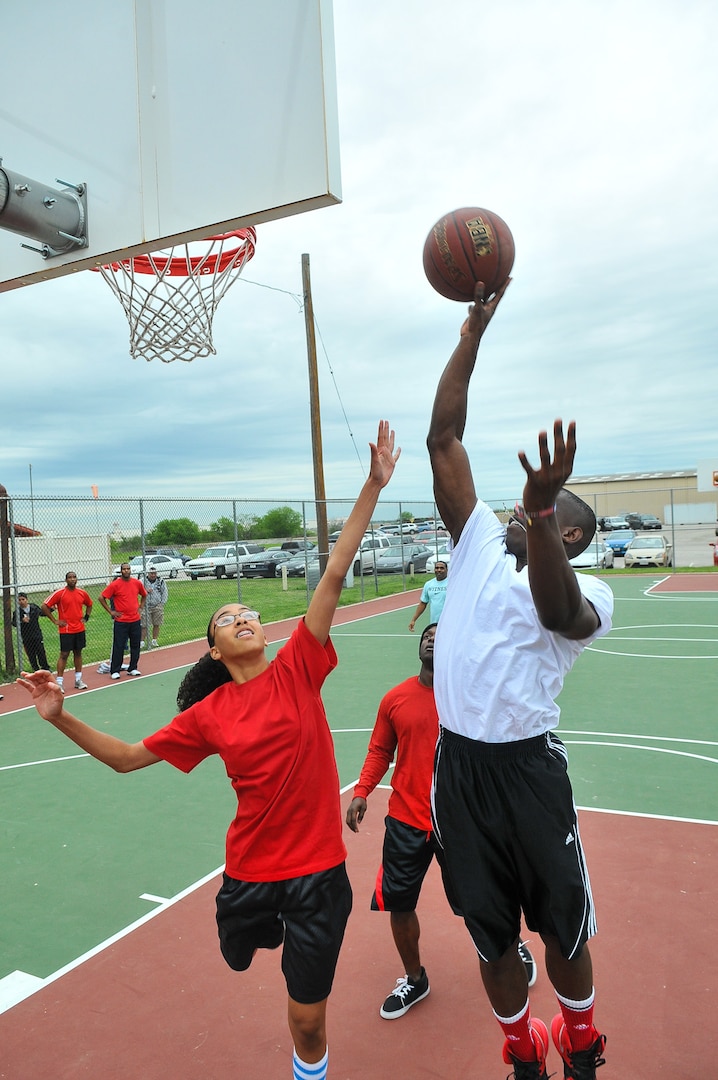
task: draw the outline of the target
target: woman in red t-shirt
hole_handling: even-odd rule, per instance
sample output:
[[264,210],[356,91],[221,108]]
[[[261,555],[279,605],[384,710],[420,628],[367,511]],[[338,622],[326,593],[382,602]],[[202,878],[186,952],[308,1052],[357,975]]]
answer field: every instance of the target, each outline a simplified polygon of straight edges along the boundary
[[86,725],[65,710],[63,697],[53,676],[47,672],[28,673],[18,681],[31,693],[38,712],[86,752],[119,772],[129,772],[166,760],[187,773],[210,754],[220,754],[238,798],[237,813],[228,830],[224,881],[216,902],[221,951],[232,968],[246,970],[257,948],[283,948],[282,961],[289,997],[289,1026],[294,1042],[294,1077],[327,1078],[326,1007],[352,898],[346,873],[338,779],[331,736],[320,695],[321,684],[338,661],[329,634],[345,576],[369,524],[380,493],[390,479],[400,452],[386,421],[381,421],[371,452],[371,471],[330,555],[305,617],[272,662],[266,655],[267,642],[257,613],[238,603],[226,603],[212,615],[207,632],[209,651],[185,676],[178,693],[179,714],[166,727],[134,745]]

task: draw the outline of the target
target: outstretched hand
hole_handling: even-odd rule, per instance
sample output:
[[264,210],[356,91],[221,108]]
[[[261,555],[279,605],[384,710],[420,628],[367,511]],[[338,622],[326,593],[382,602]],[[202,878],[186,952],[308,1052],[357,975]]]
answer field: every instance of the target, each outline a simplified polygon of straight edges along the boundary
[[370,475],[382,488],[388,484],[401,453],[401,447],[394,452],[395,434],[394,430],[390,430],[388,421],[382,420],[379,424],[376,444],[370,443],[371,458]]
[[548,445],[547,431],[540,431],[538,439],[540,466],[536,471],[530,464],[524,451],[519,451],[518,456],[527,477],[523,494],[523,504],[527,513],[548,509],[554,505],[559,492],[571,475],[576,449],[576,425],[574,421],[569,422],[565,440],[563,432],[563,423],[561,419],[555,419],[553,428],[554,442],[554,456],[552,461]]
[[54,675],[48,671],[40,670],[31,673],[23,672],[17,682],[25,688],[32,697],[33,703],[42,718],[51,722],[58,720],[63,710],[64,700],[63,691],[57,682]]
[[483,282],[477,282],[474,291],[474,304],[470,307],[468,316],[461,328],[460,337],[467,337],[473,336],[480,338],[483,334],[512,279],[509,277],[490,299],[484,301],[485,286]]

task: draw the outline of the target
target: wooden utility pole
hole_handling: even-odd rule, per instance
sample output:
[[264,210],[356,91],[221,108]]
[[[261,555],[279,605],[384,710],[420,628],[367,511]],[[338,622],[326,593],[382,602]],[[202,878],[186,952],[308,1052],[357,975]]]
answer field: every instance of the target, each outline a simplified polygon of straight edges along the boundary
[[324,477],[320,411],[315,332],[310,276],[310,260],[308,254],[302,254],[302,267],[303,293],[309,375],[311,428],[317,533],[320,567],[320,575],[324,572],[328,556],[328,535],[327,512]]

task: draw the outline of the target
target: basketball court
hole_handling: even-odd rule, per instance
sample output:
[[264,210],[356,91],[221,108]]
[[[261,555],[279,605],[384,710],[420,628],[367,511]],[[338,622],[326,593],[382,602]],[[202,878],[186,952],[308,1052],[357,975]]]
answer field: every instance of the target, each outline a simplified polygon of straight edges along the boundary
[[[163,765],[121,778],[81,754],[24,708],[14,687],[4,700],[2,777],[11,809],[2,864],[8,866],[4,953],[10,962],[0,985],[7,1006],[0,1018],[1,1078],[29,1080],[41,1075],[157,1080],[217,1076],[229,1066],[262,1080],[291,1075],[291,1045],[285,1018],[285,989],[277,955],[260,953],[249,972],[239,975],[226,968],[217,947],[213,908],[233,796],[221,768],[209,761],[188,778]],[[601,1025],[609,1035],[607,1076],[699,1080],[717,1048],[712,1023],[715,980],[710,934],[718,876],[716,850],[718,745],[713,722],[718,651],[718,575],[706,574],[701,591],[685,586],[695,575],[649,578],[609,577],[616,596],[616,628],[579,659],[562,694],[562,725],[598,910],[599,932],[593,946]],[[386,916],[368,910],[381,848],[386,790],[376,790],[358,836],[344,830],[355,902],[329,1008],[330,1076],[379,1080],[398,1071],[419,1078],[505,1077],[499,1033],[488,1007],[467,933],[445,904],[439,875],[432,869],[421,897],[422,955],[431,980],[432,994],[398,1022],[381,1021],[378,1008],[400,974]],[[417,598],[408,594],[340,610],[333,635],[341,663],[324,688],[346,806],[362,762],[379,699],[386,689],[418,669],[418,638],[406,629]],[[131,739],[166,722],[183,668],[204,650],[201,642],[183,649],[156,650],[150,676],[108,688],[106,677],[85,673],[92,690],[72,698],[77,713]],[[549,1021],[556,1008],[535,940],[540,978],[531,993],[534,1013]],[[695,1027],[710,1032],[713,1042],[692,1060],[685,1033]],[[273,640],[283,640],[290,627],[269,627]]]
[[[185,361],[213,352],[212,318],[221,297],[254,253],[257,223],[332,205],[342,199],[330,0],[282,0],[282,19],[272,5],[218,0],[212,20],[191,0],[119,0],[103,9],[103,34],[98,36],[95,3],[77,0],[71,12],[45,1],[15,8],[0,77],[3,100],[13,102],[0,160],[0,293],[84,270],[99,270],[111,286],[129,323],[131,355]],[[207,761],[188,778],[163,765],[123,778],[103,768],[38,719],[20,688],[9,687],[1,704],[3,920],[0,978],[0,1079],[205,1080],[231,1072],[257,1080],[290,1076],[292,1045],[286,1023],[286,993],[277,954],[262,953],[242,976],[227,969],[218,950],[213,910],[233,796],[219,762]],[[718,574],[613,578],[617,626],[581,658],[562,693],[562,724],[598,910],[599,935],[592,947],[598,991],[597,1019],[608,1035],[608,1076],[628,1080],[704,1080],[718,1054],[714,1017],[717,983],[711,932],[717,892],[718,756],[714,717],[718,686]],[[394,1024],[379,1019],[379,1006],[401,974],[386,916],[368,910],[382,844],[387,788],[376,790],[358,836],[345,832],[355,900],[328,1013],[331,1078],[345,1080],[502,1078],[501,1038],[481,987],[476,959],[462,923],[451,914],[434,867],[421,896],[422,954],[433,987],[429,998]],[[335,742],[344,806],[350,801],[382,693],[418,669],[418,637],[406,629],[419,594],[403,595],[339,610],[333,635],[341,661],[323,694]],[[144,657],[145,677],[116,685],[87,668],[88,692],[68,698],[79,717],[134,742],[170,719],[181,674],[205,649],[200,641]],[[28,49],[39,24],[56,57],[82,57],[82,92],[62,94],[62,74],[51,64],[34,64],[28,86]],[[549,1022],[557,1008],[534,940],[540,975],[532,996],[534,1013]],[[186,71],[211,73],[213,109]],[[286,639],[290,626],[267,628],[276,643]]]

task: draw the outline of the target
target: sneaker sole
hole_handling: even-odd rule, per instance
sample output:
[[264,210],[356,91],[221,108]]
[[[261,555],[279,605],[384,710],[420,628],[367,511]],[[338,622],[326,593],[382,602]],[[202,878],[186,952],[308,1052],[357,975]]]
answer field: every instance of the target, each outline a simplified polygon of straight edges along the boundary
[[404,1016],[411,1008],[429,995],[430,991],[430,987],[427,987],[427,989],[423,994],[416,998],[409,1004],[394,1012],[385,1012],[384,1006],[381,1007],[380,1012],[381,1017],[388,1020],[392,1020]]

